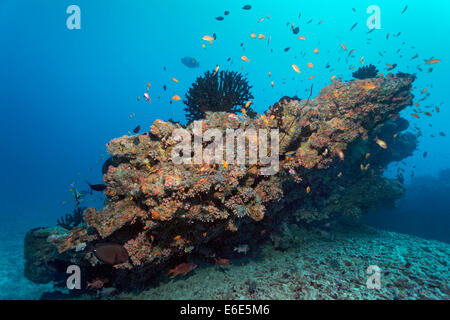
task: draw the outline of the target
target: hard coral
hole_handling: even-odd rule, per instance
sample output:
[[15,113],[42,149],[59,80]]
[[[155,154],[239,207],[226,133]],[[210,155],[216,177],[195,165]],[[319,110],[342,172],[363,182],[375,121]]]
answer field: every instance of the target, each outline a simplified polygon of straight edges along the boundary
[[[232,71],[226,71],[214,72],[208,71],[202,76],[197,78],[186,95],[184,102],[187,106],[185,109],[188,123],[205,118],[205,111],[220,112],[238,112],[250,100],[254,98],[250,91],[252,87],[248,83],[247,79],[240,73]],[[247,114],[251,116],[255,113],[251,108],[247,108]]]
[[[408,124],[395,118],[398,113],[411,103],[413,77],[389,75],[371,80],[371,90],[362,89],[369,81],[334,82],[322,90],[316,98],[305,100],[283,98],[260,118],[240,117],[223,112],[206,112],[198,130],[203,132],[213,127],[221,130],[242,128],[279,130],[280,170],[269,176],[260,174],[264,165],[259,162],[255,165],[217,164],[175,164],[171,157],[176,144],[170,134],[180,125],[158,120],[151,127],[150,134],[138,135],[140,143],[134,145],[135,136],[124,136],[113,140],[106,146],[118,167],[110,166],[103,180],[108,184],[106,205],[99,211],[92,208],[87,210],[84,216],[87,227],[82,227],[65,234],[54,234],[49,237],[50,242],[58,248],[57,258],[71,263],[88,264],[92,271],[102,277],[101,268],[88,252],[75,250],[81,244],[92,245],[99,240],[123,245],[130,256],[129,267],[114,267],[122,272],[110,278],[113,285],[128,277],[146,279],[204,246],[219,250],[229,250],[236,245],[252,241],[255,246],[261,230],[274,231],[288,219],[306,223],[323,220],[336,215],[356,216],[381,204],[390,204],[404,192],[401,184],[382,178],[383,170],[392,159],[400,160],[416,147],[416,139],[402,132]],[[374,141],[376,135],[387,143],[388,149],[381,149]],[[194,123],[185,127],[192,138],[198,123]],[[134,286],[129,280],[124,286]],[[393,132],[398,134],[394,140]]]
[[379,71],[378,71],[374,65],[371,64],[367,66],[360,67],[357,71],[353,72],[352,76],[357,79],[363,80],[364,79],[374,78],[377,77]]
[[72,214],[67,214],[57,219],[57,225],[69,230],[83,223],[83,213],[86,208],[77,206],[74,209]]

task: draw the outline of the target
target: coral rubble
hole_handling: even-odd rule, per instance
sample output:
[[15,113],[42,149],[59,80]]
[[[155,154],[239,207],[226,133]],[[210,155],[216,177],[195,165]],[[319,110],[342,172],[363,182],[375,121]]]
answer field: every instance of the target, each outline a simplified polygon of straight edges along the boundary
[[[363,213],[383,205],[392,205],[404,192],[402,183],[382,177],[383,170],[390,161],[398,161],[411,154],[417,143],[414,135],[402,132],[408,125],[397,114],[412,102],[411,88],[414,76],[389,76],[348,82],[335,81],[321,90],[316,98],[306,100],[284,97],[262,115],[254,119],[225,112],[206,112],[204,121],[186,126],[193,136],[199,134],[194,127],[200,124],[200,130],[214,129],[279,129],[280,169],[274,176],[260,174],[266,165],[260,161],[253,165],[218,164],[175,164],[172,160],[172,152],[178,143],[171,133],[181,125],[156,119],[148,133],[114,139],[107,146],[116,166],[108,166],[105,176],[107,203],[100,211],[94,208],[87,209],[84,214],[85,225],[62,233],[49,230],[47,239],[56,249],[52,256],[44,255],[40,266],[52,263],[81,265],[88,275],[87,281],[108,278],[108,285],[118,288],[134,287],[183,262],[201,256],[234,256],[233,247],[245,243],[256,246],[288,221],[306,225],[342,215],[357,218]],[[128,253],[129,261],[113,266],[102,264],[89,249],[101,242],[120,244]],[[381,148],[374,139],[382,139],[387,145],[387,149]]]

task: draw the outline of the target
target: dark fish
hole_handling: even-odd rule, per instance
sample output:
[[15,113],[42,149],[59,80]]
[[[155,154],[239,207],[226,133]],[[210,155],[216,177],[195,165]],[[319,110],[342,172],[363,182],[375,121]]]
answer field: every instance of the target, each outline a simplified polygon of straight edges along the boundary
[[440,135],[444,137],[447,135],[443,132],[439,132]]
[[167,70],[165,66],[164,65],[163,69],[165,72]]
[[245,5],[241,8],[244,10],[250,10],[252,8],[251,5],[247,5],[249,4]]
[[227,59],[228,63],[231,59],[231,57],[230,57]]
[[350,29],[351,32],[355,27],[356,27],[358,23],[357,22],[355,23],[354,24]]
[[426,158],[428,154],[427,152],[424,152],[423,157]]
[[365,34],[369,34],[375,30],[375,28],[372,29]]
[[401,14],[405,13],[406,9],[407,11],[408,6],[406,5],[402,12],[401,13]]
[[283,50],[286,52],[290,50],[290,47],[288,47]]
[[167,87],[164,83],[163,88],[165,92],[167,89]]
[[389,66],[388,69],[389,71],[394,69],[395,67],[396,69],[397,64],[393,64],[390,68]]
[[354,8],[351,9],[353,10],[351,11],[356,12],[356,9]]
[[106,264],[113,265],[121,264],[127,262],[129,258],[127,250],[123,246],[119,244],[113,243],[100,243],[95,245],[93,251],[97,259]]
[[419,56],[417,53],[415,56],[410,59],[412,60],[418,58]]
[[292,30],[294,34],[298,34],[299,32],[299,27],[296,27]]
[[217,16],[219,17],[214,18],[219,21],[223,21],[225,19],[221,16]]
[[243,47],[243,45],[245,44],[241,43],[240,46]]
[[230,12],[229,11],[225,11],[224,14],[225,16],[229,15]]
[[107,186],[104,184],[90,184],[87,180],[86,182],[92,190],[96,191],[101,192],[105,190],[106,190]]
[[307,24],[310,24],[313,20],[312,19],[308,21]]
[[195,58],[191,57],[185,57],[181,59],[181,61],[186,67],[191,68],[197,68],[199,67],[199,63]]
[[298,16],[298,18],[301,18],[301,11]]
[[213,33],[213,39],[216,40],[216,38],[217,38],[215,33]]
[[139,132],[141,128],[139,124],[133,131],[134,133],[138,133]]
[[115,163],[112,157],[109,157],[104,163],[102,167],[102,174],[106,174],[107,173],[110,166],[117,167],[118,165],[119,164]]

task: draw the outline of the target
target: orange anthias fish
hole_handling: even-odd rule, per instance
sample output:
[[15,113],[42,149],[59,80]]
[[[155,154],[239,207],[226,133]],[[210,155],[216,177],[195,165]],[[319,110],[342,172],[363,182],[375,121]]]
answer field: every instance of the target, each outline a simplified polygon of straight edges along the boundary
[[310,62],[308,62],[307,65],[309,68],[313,68],[314,67],[312,63]]
[[252,104],[252,101],[251,100],[247,102],[244,107],[247,108]]
[[176,83],[179,83],[179,79],[178,81],[177,79],[173,77],[170,79]]
[[212,46],[212,44],[214,40],[214,38],[208,35],[206,35],[202,37],[202,40],[206,41],[210,43]]
[[246,62],[250,62],[250,61],[246,56],[242,56],[241,59],[242,60]]
[[261,34],[259,34],[258,37],[258,39],[265,39],[265,35]]
[[171,98],[175,101],[180,101],[181,99],[181,97],[177,95],[175,95]]
[[186,275],[188,273],[192,271],[198,267],[196,264],[188,263],[182,263],[178,265],[173,269],[170,269],[168,273],[168,275],[172,274],[172,278],[177,276],[180,274]]
[[375,141],[381,148],[386,149],[387,149],[387,145],[386,142],[382,140],[377,137],[376,136]]
[[306,40],[306,37],[304,36],[299,36],[298,39],[302,40]]
[[432,59],[428,60],[425,60],[425,63],[428,64],[433,64],[437,63],[441,61],[440,59]]
[[229,168],[229,167],[228,163],[224,160],[222,161],[223,163],[223,165],[226,170],[230,169]]
[[300,74],[301,72],[298,66],[294,64],[292,64],[292,67],[296,73]]
[[343,44],[341,44],[341,47],[344,49],[342,50],[347,50],[347,47]]
[[344,156],[344,152],[341,150],[339,149],[336,151],[341,161],[344,161],[345,157]]
[[256,34],[253,32],[250,34],[251,38],[256,39]]
[[311,190],[311,189],[308,185],[306,189],[307,194],[309,194]]

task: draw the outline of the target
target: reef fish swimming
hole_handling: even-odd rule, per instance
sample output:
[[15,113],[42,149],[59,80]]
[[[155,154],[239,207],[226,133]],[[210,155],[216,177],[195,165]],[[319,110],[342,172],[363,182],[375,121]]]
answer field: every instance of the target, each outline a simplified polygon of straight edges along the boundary
[[123,246],[119,244],[113,243],[99,243],[94,246],[94,251],[95,257],[105,264],[114,265],[121,264],[127,262],[129,258],[127,250]]
[[185,57],[181,59],[181,61],[186,67],[191,68],[199,68],[199,63],[195,58],[191,57]]

